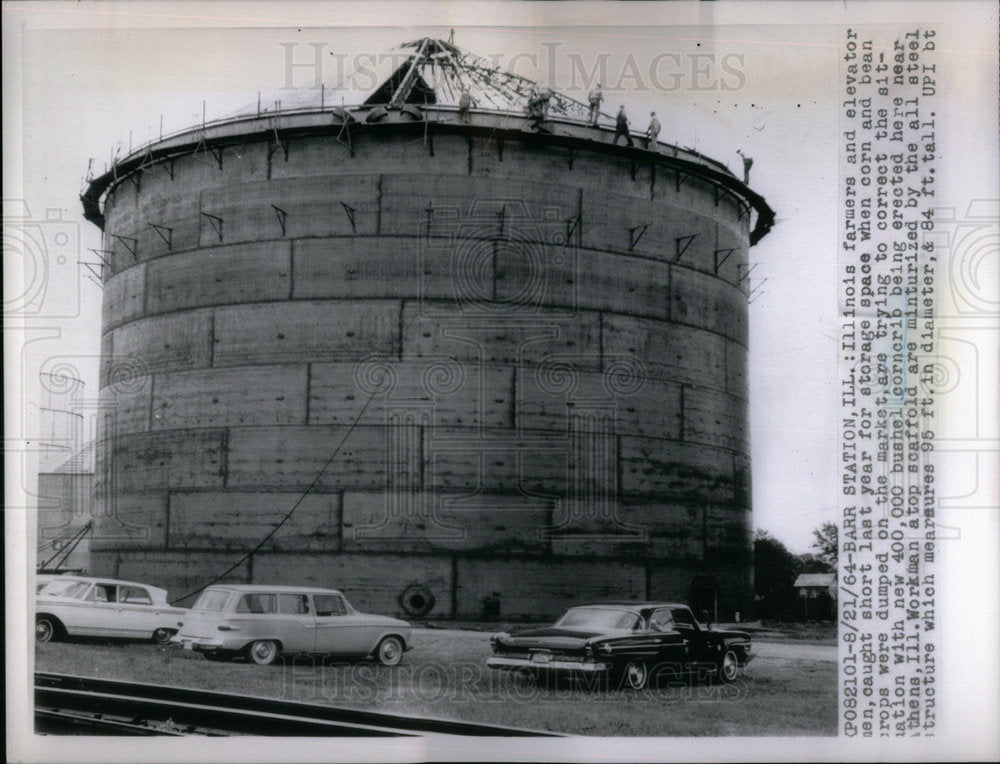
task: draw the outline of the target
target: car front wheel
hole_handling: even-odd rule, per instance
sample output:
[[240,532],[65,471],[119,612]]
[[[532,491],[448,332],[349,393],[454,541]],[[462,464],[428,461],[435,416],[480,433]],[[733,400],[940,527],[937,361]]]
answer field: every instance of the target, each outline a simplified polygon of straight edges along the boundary
[[259,665],[270,665],[274,663],[278,656],[279,652],[277,643],[271,640],[259,640],[252,643],[248,648],[247,653],[250,659],[255,663]]
[[404,650],[403,645],[400,639],[396,637],[386,637],[379,645],[376,651],[376,656],[379,663],[388,666],[396,666],[401,662]]
[[621,688],[636,691],[643,690],[647,686],[649,675],[647,666],[641,661],[629,661],[622,670],[621,679]]
[[719,659],[717,667],[717,672],[719,680],[725,683],[731,683],[737,678],[739,670],[738,658],[733,650],[726,650]]
[[176,632],[175,630],[161,627],[156,629],[153,633],[152,638],[155,643],[159,645],[165,645],[169,644],[171,638]]
[[58,633],[56,624],[53,620],[45,617],[41,617],[36,620],[35,638],[37,643],[46,643],[52,641]]

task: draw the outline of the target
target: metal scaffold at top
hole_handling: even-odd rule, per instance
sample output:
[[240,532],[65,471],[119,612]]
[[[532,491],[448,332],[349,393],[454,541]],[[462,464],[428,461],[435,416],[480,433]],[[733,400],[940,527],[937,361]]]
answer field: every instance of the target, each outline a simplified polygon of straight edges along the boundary
[[[523,112],[531,99],[540,91],[539,85],[532,80],[501,68],[486,59],[468,52],[445,40],[429,38],[423,38],[400,45],[415,50],[366,101],[365,105],[385,105],[397,109],[406,104],[459,103],[463,92],[467,93],[474,106],[506,112]],[[586,121],[590,112],[587,104],[550,89],[543,89],[548,99],[548,114]]]

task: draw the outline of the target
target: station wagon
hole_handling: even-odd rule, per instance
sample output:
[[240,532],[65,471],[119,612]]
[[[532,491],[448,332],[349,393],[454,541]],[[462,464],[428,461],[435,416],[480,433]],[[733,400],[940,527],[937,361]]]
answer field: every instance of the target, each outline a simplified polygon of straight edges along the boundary
[[210,660],[227,660],[241,656],[261,665],[270,665],[282,654],[321,654],[333,657],[358,659],[370,656],[386,666],[397,665],[411,645],[411,627],[407,622],[386,616],[361,613],[355,610],[340,590],[259,585],[214,585],[205,589],[183,620],[177,624],[179,630],[172,641],[185,649],[197,651]]

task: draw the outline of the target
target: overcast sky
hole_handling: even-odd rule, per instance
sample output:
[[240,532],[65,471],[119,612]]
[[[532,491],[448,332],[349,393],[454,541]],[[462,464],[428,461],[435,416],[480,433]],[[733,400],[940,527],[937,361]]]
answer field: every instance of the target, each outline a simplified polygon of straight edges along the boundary
[[[97,260],[87,249],[101,247],[97,229],[82,218],[78,197],[90,158],[99,174],[115,152],[157,137],[161,128],[168,133],[200,122],[204,100],[208,120],[256,103],[259,90],[265,105],[279,98],[286,104],[314,96],[310,71],[295,70],[289,91],[286,58],[290,43],[297,63],[311,61],[315,44],[323,45],[325,98],[350,102],[371,80],[346,78],[365,55],[382,53],[414,37],[455,35],[456,44],[582,99],[587,85],[579,71],[606,62],[606,111],[623,102],[640,130],[649,111],[656,110],[664,127],[659,139],[699,150],[739,171],[738,148],[754,159],[750,183],[777,212],[777,227],[750,252],[755,293],[750,309],[750,401],[755,526],[773,533],[796,552],[809,552],[812,530],[839,513],[837,427],[838,92],[841,30],[816,12],[795,16],[796,25],[738,25],[731,6],[713,3],[650,6],[626,12],[597,4],[422,5],[352,4],[289,7],[276,4],[149,4],[111,6],[113,13],[95,13],[89,5],[24,6],[5,25],[5,59],[21,61],[22,80],[5,80],[5,126],[12,122],[8,106],[23,102],[20,136],[5,134],[5,200],[24,200],[34,223],[59,216],[79,242],[80,260]],[[101,291],[71,260],[60,263],[52,256],[37,317],[30,320],[21,358],[20,422],[11,422],[27,440],[36,435],[37,372],[57,367],[80,372],[90,396],[96,395]],[[956,81],[948,98],[973,124],[994,125],[973,96],[982,83]],[[981,51],[956,50],[951,62],[970,71],[981,65]],[[19,265],[5,250],[5,277]],[[22,271],[36,267],[22,258]]]

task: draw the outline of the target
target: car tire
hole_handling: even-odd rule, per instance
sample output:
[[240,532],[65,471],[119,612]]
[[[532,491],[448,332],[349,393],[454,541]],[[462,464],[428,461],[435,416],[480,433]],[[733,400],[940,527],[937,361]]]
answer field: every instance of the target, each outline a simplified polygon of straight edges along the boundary
[[176,634],[176,630],[163,627],[155,629],[152,635],[152,640],[157,644],[163,646],[168,645],[172,636]]
[[249,645],[246,652],[250,660],[258,665],[271,665],[277,660],[279,653],[279,648],[277,642],[270,640],[257,640]]
[[58,623],[55,619],[43,616],[36,619],[35,639],[37,643],[47,643],[56,639],[60,634],[60,628]]
[[739,662],[735,651],[727,648],[719,658],[717,665],[717,677],[720,682],[725,683],[732,683],[738,677],[739,671]]
[[645,663],[639,660],[629,661],[621,670],[620,675],[619,688],[634,691],[640,691],[645,689],[648,683],[649,677],[649,670]]
[[401,662],[404,650],[403,643],[398,637],[391,636],[383,639],[379,644],[375,652],[375,657],[380,664],[387,666],[396,666]]

